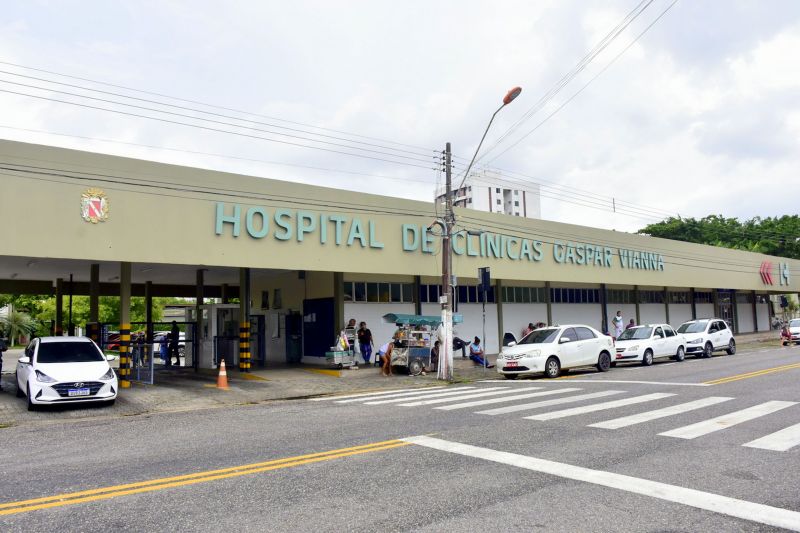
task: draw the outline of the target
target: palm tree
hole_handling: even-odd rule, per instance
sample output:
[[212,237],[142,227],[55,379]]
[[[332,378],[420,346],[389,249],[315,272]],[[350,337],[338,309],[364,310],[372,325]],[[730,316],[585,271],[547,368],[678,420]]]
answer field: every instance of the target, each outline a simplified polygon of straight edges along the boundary
[[33,333],[37,328],[36,321],[30,317],[27,313],[15,311],[12,310],[6,317],[0,317],[0,323],[2,323],[7,333],[11,338],[11,346],[15,345],[20,335]]

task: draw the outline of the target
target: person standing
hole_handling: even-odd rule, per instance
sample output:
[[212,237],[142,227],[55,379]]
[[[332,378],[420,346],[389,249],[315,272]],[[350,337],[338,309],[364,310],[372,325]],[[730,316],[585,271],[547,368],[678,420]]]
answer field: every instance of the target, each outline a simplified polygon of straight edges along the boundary
[[[7,351],[8,347],[7,341],[4,337],[0,336],[0,377],[2,374],[3,352]],[[2,387],[0,383],[0,390],[2,390]]]
[[630,329],[636,326],[633,318],[631,318],[628,324],[625,329]]
[[366,326],[366,322],[362,321],[357,332],[357,336],[362,357],[366,365],[369,365],[370,363],[373,346],[373,340],[371,331]]
[[180,331],[178,327],[177,322],[173,320],[172,323],[172,327],[170,333],[169,347],[168,358],[171,365],[171,360],[174,355],[177,361],[176,365],[180,367],[181,365],[179,347]]
[[535,328],[533,323],[529,323],[522,333],[523,338],[530,334]]
[[437,371],[438,367],[439,356],[440,350],[440,341],[436,340],[433,347],[431,348],[430,359],[430,371],[433,372]]
[[618,310],[616,314],[612,319],[611,329],[613,339],[615,339],[620,336],[623,330],[624,326],[624,321],[621,310]]
[[394,345],[394,342],[390,341],[380,347],[378,351],[377,357],[381,359],[382,363],[381,371],[382,375],[390,376],[392,374],[391,357]]

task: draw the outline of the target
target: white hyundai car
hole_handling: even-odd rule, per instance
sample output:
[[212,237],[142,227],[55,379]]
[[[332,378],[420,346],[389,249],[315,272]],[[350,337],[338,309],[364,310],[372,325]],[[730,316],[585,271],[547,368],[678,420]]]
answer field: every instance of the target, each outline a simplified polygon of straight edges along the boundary
[[800,319],[793,319],[789,321],[788,325],[790,332],[792,342],[795,342],[796,344],[800,344]]
[[612,339],[589,326],[583,325],[565,325],[538,329],[525,336],[517,343],[512,342],[503,348],[496,361],[496,371],[508,379],[514,379],[520,375],[543,373],[548,378],[558,377],[563,371],[574,367],[595,366],[601,373],[610,370],[614,348]]
[[697,358],[701,357],[710,358],[714,351],[725,350],[730,356],[736,353],[736,345],[732,330],[724,320],[716,318],[706,318],[686,322],[678,328],[677,332],[686,336],[686,355],[690,354]]
[[645,366],[651,366],[655,358],[669,358],[680,362],[685,359],[685,352],[686,340],[683,334],[678,334],[669,324],[651,324],[632,327],[624,330],[616,340],[615,345],[615,355],[614,364],[625,362],[640,362]]
[[109,405],[114,403],[118,389],[117,375],[107,362],[115,356],[106,356],[91,339],[84,337],[44,337],[34,339],[27,347],[23,355],[18,361],[16,371],[17,397],[27,396],[28,410],[34,410],[37,405],[89,402],[103,402]]

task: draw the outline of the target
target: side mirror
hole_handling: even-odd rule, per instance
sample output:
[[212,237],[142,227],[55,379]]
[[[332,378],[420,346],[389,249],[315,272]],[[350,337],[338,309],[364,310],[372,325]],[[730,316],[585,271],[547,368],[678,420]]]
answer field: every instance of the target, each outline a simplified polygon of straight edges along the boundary
[[22,364],[30,364],[31,362],[30,358],[27,356],[23,356],[18,359],[18,362]]
[[512,347],[516,345],[517,343],[514,341],[512,341],[507,344],[508,347]]
[[571,339],[568,337],[562,337],[559,339],[559,343],[566,343],[571,342]]
[[108,362],[114,361],[118,358],[117,357],[116,355],[106,355],[105,357],[106,361],[110,361]]

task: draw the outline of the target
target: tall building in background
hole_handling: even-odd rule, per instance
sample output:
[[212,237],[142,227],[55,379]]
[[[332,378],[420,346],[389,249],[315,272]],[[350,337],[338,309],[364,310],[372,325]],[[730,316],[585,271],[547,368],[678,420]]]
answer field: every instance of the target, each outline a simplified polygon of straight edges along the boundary
[[[523,185],[517,182],[505,181],[500,173],[489,171],[482,171],[476,173],[472,173],[461,188],[454,191],[453,201],[455,207],[461,207],[474,209],[482,211],[537,219],[541,218],[541,198],[539,185],[532,183]],[[442,187],[437,190],[436,202],[441,203],[445,202],[445,191]]]

